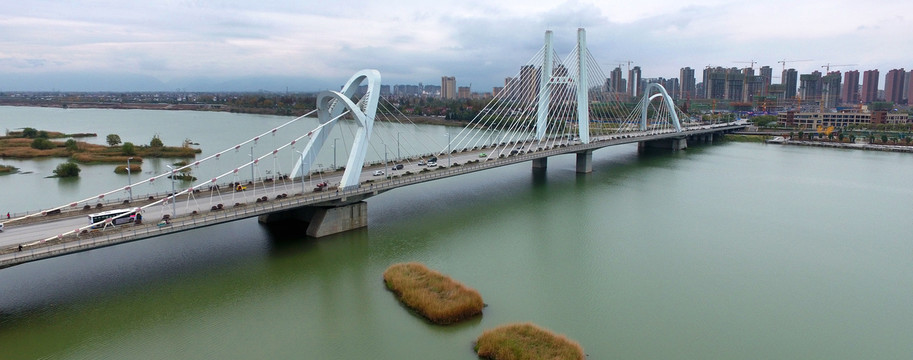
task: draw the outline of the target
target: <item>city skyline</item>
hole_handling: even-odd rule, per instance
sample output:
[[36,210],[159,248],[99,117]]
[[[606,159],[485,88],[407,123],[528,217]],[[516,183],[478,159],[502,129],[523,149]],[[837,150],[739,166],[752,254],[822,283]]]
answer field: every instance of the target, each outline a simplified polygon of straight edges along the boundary
[[[335,88],[360,68],[380,69],[385,84],[434,83],[442,76],[455,76],[459,82],[487,91],[503,84],[503,77],[512,75],[541,48],[545,30],[554,30],[556,52],[563,57],[573,49],[577,27],[586,27],[588,46],[606,75],[626,60],[642,69],[644,78],[677,78],[683,66],[699,71],[706,66],[742,67],[749,63],[772,66],[775,75],[780,73],[779,60],[811,59],[786,65],[805,75],[827,64],[858,64],[852,67],[834,67],[839,71],[880,69],[913,68],[913,53],[885,50],[911,48],[913,38],[902,36],[913,22],[902,15],[913,11],[913,3],[885,0],[863,3],[840,1],[819,5],[772,0],[749,3],[708,0],[649,2],[635,6],[617,1],[585,2],[504,1],[495,4],[471,1],[453,5],[411,1],[396,2],[396,6],[376,2],[356,1],[327,4],[307,4],[285,1],[246,4],[211,1],[176,1],[133,3],[100,0],[90,5],[45,0],[9,5],[0,21],[0,31],[7,35],[0,42],[0,91],[154,91],[182,89],[190,91],[311,91]],[[746,21],[745,14],[770,14]]]

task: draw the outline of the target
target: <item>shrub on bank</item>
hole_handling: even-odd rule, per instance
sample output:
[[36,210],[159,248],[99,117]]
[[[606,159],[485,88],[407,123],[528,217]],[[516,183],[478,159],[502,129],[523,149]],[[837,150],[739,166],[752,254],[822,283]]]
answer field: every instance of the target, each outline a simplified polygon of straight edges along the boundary
[[[142,170],[141,166],[138,164],[130,164],[130,173],[133,174],[140,174]],[[128,173],[126,165],[120,165],[115,168],[114,172],[118,174],[126,174]]]
[[66,162],[58,165],[53,172],[56,177],[78,177],[81,170],[76,163],[70,162]]
[[585,359],[585,354],[579,343],[571,340],[562,335],[558,335],[530,323],[510,324],[486,331],[478,338],[474,347],[479,357],[496,360],[519,359],[527,359],[532,360],[541,359],[545,360],[560,359]]
[[35,138],[31,143],[31,147],[35,149],[44,150],[52,149],[56,147],[56,144],[46,138]]
[[481,313],[484,305],[481,295],[474,289],[467,287],[445,275],[430,269],[419,262],[393,264],[383,274],[385,284],[405,305],[436,324],[451,324]]

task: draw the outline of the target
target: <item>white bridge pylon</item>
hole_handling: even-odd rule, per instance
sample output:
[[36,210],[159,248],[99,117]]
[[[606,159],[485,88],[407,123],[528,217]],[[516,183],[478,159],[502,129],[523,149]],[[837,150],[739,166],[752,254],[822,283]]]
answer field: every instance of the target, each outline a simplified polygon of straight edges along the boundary
[[[358,187],[370,136],[372,131],[380,94],[380,86],[381,76],[379,71],[372,69],[360,70],[350,78],[341,91],[325,91],[320,93],[317,99],[318,118],[320,125],[311,132],[311,137],[301,154],[301,158],[291,172],[292,176],[307,176],[324,144],[336,123],[346,109],[354,117],[357,127],[354,137],[353,144],[339,187],[344,190],[354,189]],[[367,81],[367,92],[356,104],[352,99],[364,81]]]

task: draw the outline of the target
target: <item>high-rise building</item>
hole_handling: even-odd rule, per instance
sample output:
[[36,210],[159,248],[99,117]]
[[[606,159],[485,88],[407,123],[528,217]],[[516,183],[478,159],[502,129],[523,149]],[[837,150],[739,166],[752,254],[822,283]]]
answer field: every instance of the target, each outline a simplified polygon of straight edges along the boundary
[[878,96],[879,76],[879,72],[876,68],[876,70],[868,70],[863,73],[863,80],[862,91],[860,95],[862,102],[868,104],[878,100]]
[[772,68],[769,66],[762,66],[760,69],[760,74],[762,82],[762,86],[761,95],[765,96],[769,94],[769,88],[772,82]]
[[672,98],[677,100],[682,98],[682,95],[680,91],[680,82],[678,78],[672,78],[668,79],[662,84]]
[[905,78],[903,93],[903,98],[906,104],[910,104],[911,103],[909,94],[909,90],[911,83],[911,79],[913,79],[913,70],[912,70],[908,73],[909,74],[904,76]]
[[741,72],[743,77],[741,95],[739,100],[743,102],[752,102],[758,97],[762,96],[766,87],[762,76],[756,76],[753,68],[743,68]]
[[458,94],[457,98],[462,99],[469,99],[472,97],[471,92],[471,88],[467,86],[459,86],[457,94]]
[[802,100],[810,102],[820,100],[822,84],[821,79],[821,72],[815,71],[810,74],[803,74],[799,76],[799,95]]
[[643,90],[641,82],[642,78],[641,68],[638,65],[629,70],[628,78],[627,91],[629,96],[635,98],[640,96]]
[[841,75],[840,71],[827,72],[829,73],[821,78],[821,97],[823,102],[822,106],[825,108],[833,108],[837,106],[840,93]]
[[903,91],[903,100],[904,104],[909,104],[910,102],[910,76],[913,76],[913,70],[910,70],[910,72],[904,74]]
[[726,85],[727,81],[728,70],[721,67],[712,68],[708,67],[703,70],[704,98],[709,99],[716,99],[721,100],[726,98],[727,89]]
[[747,95],[745,91],[746,87],[746,73],[738,70],[737,68],[730,68],[727,73],[725,91],[725,99],[732,101],[745,101],[743,97]]
[[611,72],[610,77],[609,87],[607,90],[610,92],[626,92],[625,82],[622,71],[620,67],[617,67]]
[[455,77],[449,76],[442,77],[441,92],[441,99],[455,99],[457,95]]
[[885,101],[897,104],[903,104],[903,93],[904,81],[907,76],[906,71],[902,68],[900,69],[893,69],[888,72],[885,79]]
[[859,74],[858,70],[844,72],[844,76],[840,99],[843,104],[857,104],[859,100],[858,88],[859,84]]
[[686,99],[690,99],[695,97],[695,88],[696,82],[694,71],[695,70],[689,67],[685,67],[680,69],[680,97]]
[[784,91],[784,95],[786,100],[791,100],[796,98],[797,93],[798,77],[798,73],[796,69],[790,68],[782,72],[781,80],[781,84],[785,85]]
[[520,74],[519,88],[517,94],[517,99],[526,103],[532,103],[533,101],[537,101],[540,82],[539,81],[539,74],[540,70],[538,68],[531,65],[525,65],[521,67]]

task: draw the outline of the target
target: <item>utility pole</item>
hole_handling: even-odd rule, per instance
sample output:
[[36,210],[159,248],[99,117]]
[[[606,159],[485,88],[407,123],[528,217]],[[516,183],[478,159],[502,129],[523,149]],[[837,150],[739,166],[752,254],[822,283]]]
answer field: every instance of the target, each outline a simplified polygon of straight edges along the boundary
[[176,207],[175,203],[176,197],[174,181],[175,173],[175,169],[171,166],[166,164],[166,168],[167,167],[171,170],[171,174],[170,178],[171,178],[172,191],[171,195],[172,211],[172,218],[176,218]]

